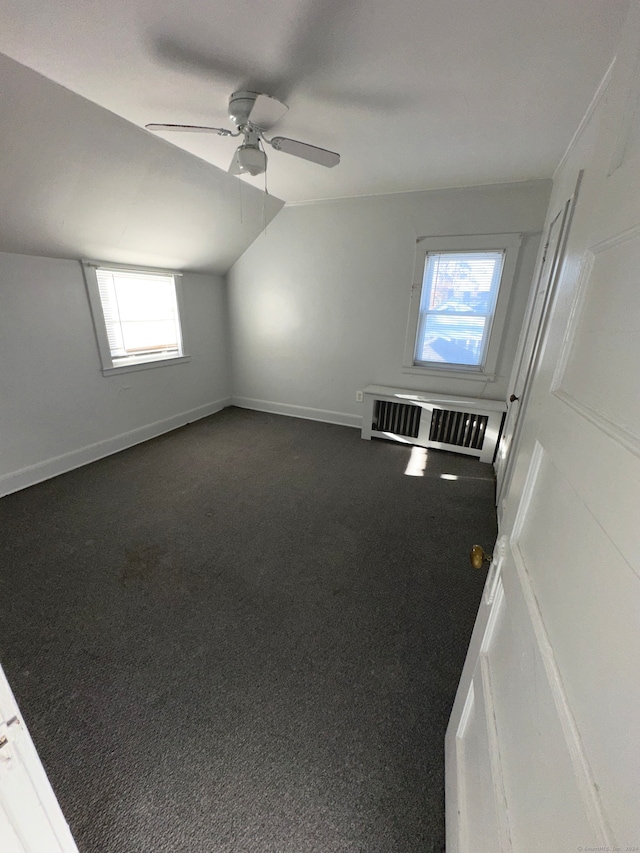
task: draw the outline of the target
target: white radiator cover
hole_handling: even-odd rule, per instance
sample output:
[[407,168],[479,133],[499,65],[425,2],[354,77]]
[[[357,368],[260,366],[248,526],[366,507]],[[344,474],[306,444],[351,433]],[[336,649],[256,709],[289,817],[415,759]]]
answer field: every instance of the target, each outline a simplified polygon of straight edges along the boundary
[[477,457],[481,462],[492,463],[507,404],[497,401],[460,397],[371,385],[364,388],[364,404],[362,434],[362,439],[383,438],[421,446],[447,450]]

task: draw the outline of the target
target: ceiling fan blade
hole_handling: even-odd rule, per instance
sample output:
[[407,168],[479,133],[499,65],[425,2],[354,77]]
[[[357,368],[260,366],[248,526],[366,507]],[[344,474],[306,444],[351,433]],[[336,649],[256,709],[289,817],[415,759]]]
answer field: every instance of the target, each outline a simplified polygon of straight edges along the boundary
[[162,124],[153,123],[145,125],[146,129],[153,131],[189,132],[214,133],[223,136],[238,136],[239,134],[224,128],[219,128],[203,126],[182,125],[172,124]]
[[284,137],[275,137],[270,140],[264,140],[269,142],[275,150],[281,151],[321,165],[330,168],[339,164],[340,160],[340,154],[305,143]]
[[258,94],[256,98],[249,114],[249,121],[256,127],[262,130],[268,130],[276,124],[287,112],[288,106],[283,103],[276,98],[265,94]]

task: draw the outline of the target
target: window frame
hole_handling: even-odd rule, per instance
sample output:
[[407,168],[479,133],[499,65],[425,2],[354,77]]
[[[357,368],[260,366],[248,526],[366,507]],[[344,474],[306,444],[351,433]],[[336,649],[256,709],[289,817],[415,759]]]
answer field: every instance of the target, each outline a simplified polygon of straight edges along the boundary
[[[501,348],[505,323],[511,295],[522,237],[521,233],[500,233],[502,234],[462,235],[418,238],[416,242],[416,254],[402,371],[404,373],[448,376],[457,378],[486,381],[494,381]],[[477,366],[455,364],[451,362],[433,363],[428,365],[416,364],[415,354],[420,315],[420,308],[427,256],[436,252],[463,252],[501,251],[505,253],[501,278],[483,363]]]
[[[182,272],[172,270],[96,261],[83,259],[81,263],[90,306],[97,346],[104,376],[133,372],[160,367],[164,365],[173,365],[190,361],[186,348],[184,322],[184,306],[182,282]],[[108,339],[107,330],[97,277],[98,269],[169,276],[173,277],[177,308],[181,347],[181,354],[175,355],[150,356],[125,364],[114,364]]]

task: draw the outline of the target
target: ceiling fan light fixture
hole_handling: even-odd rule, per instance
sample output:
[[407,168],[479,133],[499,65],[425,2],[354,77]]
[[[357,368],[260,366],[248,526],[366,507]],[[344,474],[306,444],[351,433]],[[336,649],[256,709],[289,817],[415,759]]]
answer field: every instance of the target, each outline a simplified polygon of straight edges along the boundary
[[236,174],[248,174],[255,176],[262,174],[266,171],[267,163],[266,153],[258,147],[251,145],[241,145],[237,149],[234,155],[231,171]]

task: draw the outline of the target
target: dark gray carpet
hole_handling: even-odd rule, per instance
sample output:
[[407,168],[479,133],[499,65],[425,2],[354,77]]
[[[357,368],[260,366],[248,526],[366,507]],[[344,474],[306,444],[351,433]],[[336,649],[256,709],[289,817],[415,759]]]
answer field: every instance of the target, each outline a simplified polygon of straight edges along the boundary
[[[469,568],[468,551],[475,541],[490,549],[495,537],[492,470],[466,457],[430,450],[424,478],[403,476],[410,448],[382,441],[364,442],[357,430],[229,408],[222,413],[0,501],[3,567],[0,637],[2,663],[82,853],[416,853],[443,849],[443,738],[485,577]],[[441,472],[459,475],[455,481],[440,479]]]

